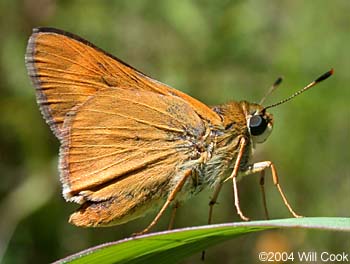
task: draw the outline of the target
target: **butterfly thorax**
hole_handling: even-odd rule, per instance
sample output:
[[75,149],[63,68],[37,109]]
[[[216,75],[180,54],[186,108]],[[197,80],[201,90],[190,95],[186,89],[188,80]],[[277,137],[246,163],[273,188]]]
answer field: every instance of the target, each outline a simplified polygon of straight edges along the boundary
[[[222,122],[220,127],[212,127],[210,133],[210,134],[206,140],[208,145],[207,152],[208,159],[205,162],[204,166],[202,166],[201,173],[204,185],[214,186],[216,182],[225,180],[232,171],[238,155],[240,141],[243,137],[246,142],[243,151],[243,155],[239,166],[239,170],[242,171],[246,170],[250,162],[256,143],[261,143],[264,141],[257,135],[252,135],[252,132],[249,126],[250,118],[255,115],[259,114],[263,111],[263,107],[259,105],[250,103],[245,101],[239,102],[232,102],[222,105],[216,106],[212,108],[220,117]],[[270,132],[272,125],[272,115],[263,112],[264,118],[268,119],[269,131]]]

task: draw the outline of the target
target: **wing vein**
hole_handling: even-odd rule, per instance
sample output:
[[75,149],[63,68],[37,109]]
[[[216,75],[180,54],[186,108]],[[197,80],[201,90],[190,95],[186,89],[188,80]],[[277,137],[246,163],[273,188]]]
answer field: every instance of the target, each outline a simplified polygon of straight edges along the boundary
[[[153,164],[160,160],[163,160],[170,155],[174,154],[177,151],[170,151],[167,153],[161,153],[161,155],[152,156],[151,155],[149,159],[142,159],[142,162],[131,167],[126,168],[126,171],[118,174],[117,176],[123,175],[127,172],[137,170],[145,167],[151,164]],[[120,165],[121,163],[126,162],[131,159],[135,159],[141,153],[136,153],[136,154],[132,156],[128,156],[128,157],[106,165],[101,168],[92,171],[82,176],[84,178],[86,178],[104,171],[114,166]],[[70,173],[74,173],[81,170],[82,168],[80,167],[76,170],[70,170]]]
[[162,130],[166,130],[174,132],[180,133],[184,132],[184,130],[162,125],[158,125],[141,119],[134,117],[113,112],[104,111],[92,109],[83,109],[86,111],[98,113],[113,115],[118,116],[136,121],[136,122],[148,125]]

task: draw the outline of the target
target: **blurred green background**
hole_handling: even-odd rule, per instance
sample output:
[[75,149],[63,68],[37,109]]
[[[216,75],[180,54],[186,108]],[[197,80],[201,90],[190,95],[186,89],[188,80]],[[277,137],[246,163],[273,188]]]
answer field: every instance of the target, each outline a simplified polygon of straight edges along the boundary
[[[151,76],[191,95],[210,105],[220,104],[232,100],[245,100],[258,102],[276,78],[282,74],[285,78],[284,83],[265,103],[273,103],[289,95],[331,68],[335,68],[335,75],[328,80],[289,103],[270,110],[275,116],[275,129],[268,141],[256,149],[255,161],[270,160],[275,162],[280,176],[280,180],[291,203],[298,213],[308,216],[350,216],[350,122],[349,91],[350,51],[350,1],[344,0],[324,1],[269,1],[261,0],[239,1],[185,1],[167,0],[105,1],[1,0],[0,5],[0,60],[0,257],[3,263],[47,263],[94,245],[127,237],[133,232],[142,230],[154,216],[150,214],[145,218],[116,227],[95,229],[77,228],[67,223],[67,219],[77,206],[63,201],[57,169],[58,142],[42,118],[35,101],[34,90],[25,71],[24,58],[26,43],[33,27],[42,26],[55,27],[78,34]],[[329,232],[292,230],[267,232],[248,236],[219,245],[207,251],[206,263],[259,263],[257,256],[259,251],[326,251],[334,253],[350,250],[349,234]],[[180,210],[176,219],[176,228],[206,224],[210,190],[187,202]],[[251,176],[239,183],[242,210],[253,219],[264,219],[259,190],[259,177]],[[231,184],[226,184],[214,213],[214,223],[240,221],[233,208]],[[291,217],[268,176],[266,187],[270,215],[274,218]],[[168,212],[155,230],[165,230],[169,217]],[[199,262],[199,254],[184,261],[183,263]]]

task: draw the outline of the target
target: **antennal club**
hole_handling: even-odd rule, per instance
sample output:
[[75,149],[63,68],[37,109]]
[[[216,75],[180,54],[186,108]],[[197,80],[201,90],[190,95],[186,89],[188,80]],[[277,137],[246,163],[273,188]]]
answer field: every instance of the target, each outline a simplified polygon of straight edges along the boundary
[[276,80],[267,92],[260,101],[259,104],[262,105],[265,101],[268,96],[280,85],[283,79],[283,77],[278,77]]
[[295,97],[301,94],[312,87],[324,80],[328,78],[332,75],[333,75],[334,71],[332,68],[331,70],[330,70],[319,77],[314,81],[309,84],[300,90],[296,92],[287,98],[282,100],[282,101],[276,103],[268,106],[264,108],[264,110],[280,105],[289,101]]

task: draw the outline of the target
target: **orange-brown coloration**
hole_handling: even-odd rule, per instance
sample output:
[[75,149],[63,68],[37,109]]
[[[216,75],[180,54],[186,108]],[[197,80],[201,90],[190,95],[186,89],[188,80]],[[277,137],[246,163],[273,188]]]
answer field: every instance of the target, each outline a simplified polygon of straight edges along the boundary
[[[175,205],[209,186],[215,189],[211,207],[215,203],[222,184],[226,180],[232,178],[236,208],[241,217],[245,218],[239,207],[236,179],[240,176],[262,171],[268,167],[275,169],[271,163],[261,163],[256,167],[250,161],[255,144],[264,142],[271,131],[273,122],[272,117],[262,106],[246,102],[233,102],[211,108],[183,93],[147,76],[83,39],[70,33],[50,28],[39,28],[34,30],[27,47],[26,62],[28,73],[36,89],[37,100],[44,117],[61,143],[59,168],[65,200],[81,203],[81,208],[71,216],[70,222],[79,226],[106,226],[123,223],[139,217],[152,210],[161,208],[154,220],[144,231],[148,231],[158,220],[167,207],[175,200]],[[278,184],[279,190],[289,210],[294,214]],[[212,208],[210,208],[210,223]],[[275,172],[274,179],[278,180]]]
[[75,35],[52,28],[39,28],[34,30],[27,47],[26,61],[29,75],[37,89],[37,95],[38,101],[44,116],[57,137],[61,139],[62,128],[65,116],[72,108],[85,102],[89,96],[93,95],[97,92],[110,87],[116,87],[126,89],[134,89],[154,92],[159,94],[170,95],[174,94],[182,97],[192,105],[198,112],[202,116],[209,119],[214,119],[218,117],[211,112],[210,108],[189,96],[150,78],[121,61],[96,47],[92,44]]

